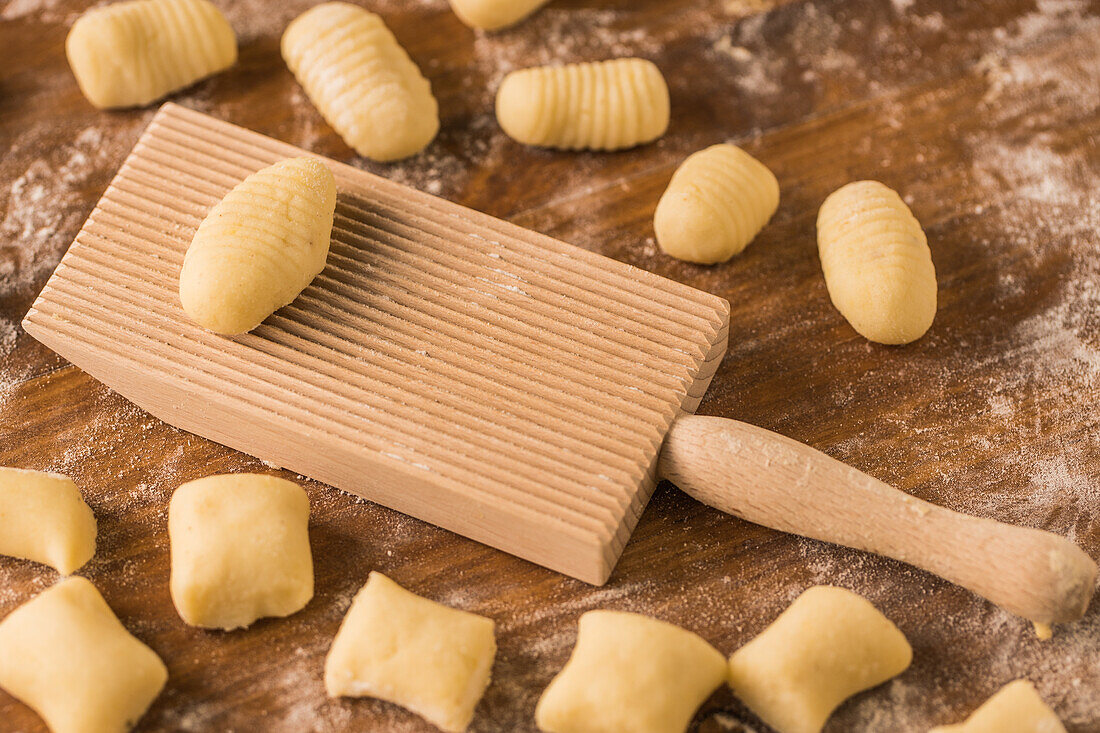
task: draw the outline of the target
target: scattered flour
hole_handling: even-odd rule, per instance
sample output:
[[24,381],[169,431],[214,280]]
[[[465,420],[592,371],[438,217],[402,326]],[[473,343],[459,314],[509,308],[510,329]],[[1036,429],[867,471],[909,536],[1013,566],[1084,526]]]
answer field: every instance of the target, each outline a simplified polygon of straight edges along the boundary
[[[1065,154],[1054,129],[1068,110],[1084,117],[1096,114],[1097,54],[1083,52],[1072,72],[1019,52],[1068,27],[1096,28],[1087,3],[1075,0],[1038,0],[1034,11],[994,33],[998,49],[982,57],[978,69],[989,83],[983,103],[990,109],[990,131],[957,140],[969,157],[974,188],[1002,194],[970,212],[985,224],[987,255],[1007,263],[996,279],[997,299],[1036,299],[1036,310],[1012,326],[997,354],[998,381],[976,385],[975,425],[1004,424],[1002,436],[977,428],[973,442],[958,443],[963,408],[931,413],[944,428],[907,414],[898,417],[898,428],[913,431],[929,445],[999,456],[978,472],[939,476],[940,500],[952,507],[1016,522],[1046,526],[1095,545],[1100,526],[1096,441],[1063,440],[1057,430],[1069,421],[1100,425],[1100,340],[1095,329],[1100,308],[1100,201],[1096,158]],[[1057,632],[1045,646],[1034,641],[1025,622],[973,599],[964,609],[919,632],[925,610],[892,608],[921,648],[951,649],[953,638],[980,638],[981,669],[956,658],[944,673],[923,666],[845,707],[837,724],[851,730],[907,730],[948,719],[933,703],[949,701],[952,691],[1028,675],[1069,724],[1086,731],[1098,721],[1094,692],[1099,688],[1100,613]],[[629,9],[555,8],[552,3],[517,31],[474,35],[470,94],[479,110],[422,155],[392,166],[360,165],[431,193],[459,197],[476,175],[503,163],[504,147],[491,115],[491,100],[502,74],[518,66],[624,55],[655,56],[676,37],[639,31]],[[631,580],[596,589],[569,581],[537,595],[546,600],[527,607],[496,597],[499,585],[474,584],[436,599],[496,617],[502,643],[495,680],[474,731],[524,730],[537,696],[575,642],[575,618],[591,608],[616,608],[658,614],[686,596],[699,606],[699,628],[734,624],[724,603],[739,592],[729,577],[713,586],[669,589],[665,583]],[[92,421],[58,427],[57,452],[47,466],[90,484],[110,465],[119,492],[95,498],[110,541],[90,570],[123,585],[141,580],[135,561],[110,560],[123,552],[116,535],[146,531],[127,525],[130,513],[153,506],[162,522],[171,490],[199,470],[264,470],[263,464],[242,455],[228,458],[201,439],[170,429],[103,389]],[[89,127],[76,133],[73,143],[39,157],[10,176],[0,236],[0,259],[0,298],[30,299],[59,259],[91,203],[86,188],[102,187],[133,139],[108,139],[101,128]],[[705,57],[733,70],[733,84],[750,100],[788,93],[787,78],[799,79],[817,93],[836,75],[867,82],[867,70],[843,45],[861,21],[844,22],[823,3],[799,3],[789,8],[788,48],[761,44],[764,17],[742,17],[760,9],[765,0],[723,0],[721,10],[737,24],[715,28],[708,10],[698,10]],[[363,578],[348,578],[324,597],[302,646],[286,648],[287,666],[279,674],[248,681],[250,695],[277,693],[290,712],[264,726],[270,731],[345,731],[357,706],[369,706],[388,730],[416,728],[407,714],[379,702],[326,700],[318,676],[331,633]],[[945,590],[917,572],[885,560],[800,539],[805,583],[830,583],[850,588],[889,607],[899,585]],[[309,485],[313,507],[329,517],[354,512],[385,540],[370,565],[396,564],[444,533],[346,494]],[[244,42],[274,38],[294,15],[314,3],[303,0],[277,5],[247,0],[225,6]],[[174,730],[197,731],[221,727],[225,704],[191,704],[180,696],[154,721]],[[0,567],[0,605],[8,607],[49,581],[22,563]],[[328,132],[295,84],[287,97],[294,110],[295,142],[308,148]],[[12,0],[0,10],[1,19],[63,20],[59,0]],[[1028,290],[1028,269],[1050,261],[1064,261],[1064,276],[1056,291],[1037,298]],[[892,0],[893,10],[923,32],[943,32],[942,14],[917,14],[925,2]],[[14,347],[18,324],[0,319],[0,411],[13,390],[2,359]],[[708,714],[699,732],[754,733],[738,712],[721,710]],[[378,0],[371,7],[384,12],[448,12],[444,0]],[[162,461],[152,470],[121,454],[137,434]],[[776,613],[802,589],[789,586],[751,604]],[[922,375],[931,384],[960,374],[961,361]],[[584,172],[561,186],[573,194],[592,185]],[[887,127],[904,127],[903,116],[882,102]],[[860,398],[850,387],[831,396],[841,407]],[[837,453],[859,454],[859,436],[835,446]],[[989,479],[988,492],[963,485],[976,475]],[[657,255],[652,238],[638,243],[641,252]],[[195,467],[195,456],[209,457],[213,463]],[[1035,105],[1054,98],[1051,113]]]
[[11,21],[26,19],[44,23],[58,22],[65,19],[66,15],[59,12],[58,7],[63,4],[61,0],[9,0],[0,11],[0,20]]

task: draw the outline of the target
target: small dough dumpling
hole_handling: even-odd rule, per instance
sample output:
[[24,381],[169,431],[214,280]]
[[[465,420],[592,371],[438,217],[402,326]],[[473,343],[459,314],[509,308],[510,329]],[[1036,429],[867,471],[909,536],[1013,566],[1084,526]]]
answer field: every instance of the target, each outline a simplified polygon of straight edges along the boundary
[[102,109],[145,105],[233,65],[237,59],[237,42],[232,28],[222,13],[207,0],[127,0],[88,11],[76,20],[66,39],[66,54],[81,91],[92,104]]
[[59,474],[0,467],[0,554],[35,561],[51,566],[64,575],[69,575],[87,563],[95,555],[97,524],[92,510],[83,500],[79,490],[70,478]]
[[35,710],[44,720],[52,733],[123,733],[135,725],[165,685],[168,671],[158,655],[125,629],[92,583],[82,577],[73,577],[56,584],[15,610],[0,622],[0,687]]
[[498,121],[505,133],[518,142],[529,145],[565,149],[616,150],[650,142],[662,136],[668,128],[670,111],[668,87],[658,67],[648,60],[637,58],[621,58],[600,62],[538,67],[510,72],[504,79],[496,96],[496,113]]
[[482,616],[445,606],[413,594],[379,572],[371,572],[367,582],[356,596],[341,625],[326,659],[324,681],[328,696],[369,696],[395,703],[419,715],[444,731],[458,733],[465,730],[471,722],[476,707],[489,683],[496,652],[494,621]]
[[661,249],[672,257],[701,264],[724,262],[742,251],[760,231],[778,208],[780,191],[776,177],[765,165],[738,147],[730,144],[718,144],[692,154],[677,169],[657,206],[654,219],[656,238]]
[[417,154],[433,140],[439,128],[438,106],[428,81],[379,16],[350,3],[327,2],[312,7],[290,23],[282,37],[281,48],[284,60],[320,113],[345,142],[359,154],[377,161],[391,161]]
[[1046,705],[1029,680],[1019,679],[1006,685],[983,704],[963,723],[936,727],[928,733],[1067,733],[1065,728],[1056,714]]
[[536,707],[536,725],[548,733],[599,733],[625,731],[632,733],[684,733],[697,709],[726,678],[726,661],[722,654],[694,633],[663,621],[632,613],[599,610],[585,613],[580,618],[576,645],[566,665],[545,690]]
[[779,733],[819,733],[834,710],[848,697],[882,683],[904,671],[911,663],[912,651],[902,632],[870,603],[852,592],[837,587],[817,586],[807,590],[763,632],[731,655],[729,683],[735,694],[757,715]]
[[200,325],[221,335],[235,335],[250,331],[278,309],[292,302],[326,266],[337,194],[334,177],[325,165],[309,157],[283,160],[248,176],[215,205],[200,225],[186,253],[180,276],[180,299],[185,312]]
[[168,522],[171,558],[170,593],[180,617],[191,626],[228,630],[245,627],[261,617],[285,617],[302,609],[313,596],[314,575],[308,535],[309,502],[306,493],[299,485],[274,476],[251,474],[232,474],[207,477],[182,484],[171,497]]
[[471,27],[486,30],[497,30],[514,24],[525,18],[547,3],[550,0],[449,0],[452,10],[462,22]]
[[919,223],[897,193],[877,181],[860,181],[845,185],[830,195],[821,206],[817,221],[819,254],[826,283],[833,304],[858,332],[871,341],[895,345],[910,343],[921,337],[931,326],[937,310],[937,285],[935,271],[926,237]]

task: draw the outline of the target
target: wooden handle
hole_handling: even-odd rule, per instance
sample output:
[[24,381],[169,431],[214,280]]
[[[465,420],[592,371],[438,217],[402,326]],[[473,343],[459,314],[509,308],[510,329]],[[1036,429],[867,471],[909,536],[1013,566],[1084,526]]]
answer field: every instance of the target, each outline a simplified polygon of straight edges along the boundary
[[1013,613],[1042,624],[1072,621],[1083,616],[1093,592],[1097,569],[1092,559],[1071,541],[1051,533],[960,514],[917,499],[801,443],[769,431],[729,419],[688,415],[677,419],[666,439],[658,466],[662,476],[707,505],[767,527],[880,554],[914,565],[966,588]]

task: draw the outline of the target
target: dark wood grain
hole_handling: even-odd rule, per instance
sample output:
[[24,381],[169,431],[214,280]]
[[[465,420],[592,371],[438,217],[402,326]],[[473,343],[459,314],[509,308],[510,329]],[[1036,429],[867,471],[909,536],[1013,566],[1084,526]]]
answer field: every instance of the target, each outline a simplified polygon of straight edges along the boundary
[[[732,302],[730,350],[699,413],[737,417],[797,438],[923,498],[957,509],[1068,534],[1095,557],[1100,555],[1100,330],[1100,146],[1100,3],[1094,0],[954,2],[946,0],[673,0],[557,1],[516,29],[489,36],[466,30],[440,1],[366,3],[381,13],[431,80],[442,109],[443,131],[423,156],[389,166],[357,160],[311,108],[278,57],[278,36],[286,22],[312,2],[222,1],[241,39],[240,63],[173,100],[726,297]],[[87,2],[15,0],[0,9],[0,144],[0,465],[63,470],[81,484],[100,521],[99,551],[86,571],[127,626],[166,659],[171,679],[139,729],[174,731],[428,730],[428,726],[392,705],[369,700],[327,701],[320,684],[323,657],[352,595],[373,568],[422,594],[497,620],[500,655],[474,731],[531,731],[534,702],[572,648],[577,616],[591,608],[629,609],[670,620],[698,632],[727,654],[752,637],[808,585],[831,582],[863,593],[901,627],[915,648],[914,664],[901,677],[842,706],[827,731],[915,731],[959,719],[1010,678],[1029,676],[1074,733],[1100,732],[1100,607],[1042,644],[1025,623],[944,582],[896,563],[751,526],[703,507],[666,485],[657,491],[608,586],[595,589],[308,480],[318,594],[302,613],[229,634],[191,630],[177,618],[168,596],[166,510],[171,490],[186,480],[221,471],[267,470],[260,462],[153,420],[14,329],[152,113],[148,110],[97,112],[81,98],[64,60],[66,28]],[[824,196],[850,179],[879,178],[901,192],[927,230],[940,285],[940,313],[927,337],[903,349],[874,346],[858,337],[829,303],[815,250],[814,217]],[[570,154],[526,149],[503,137],[492,117],[492,94],[505,70],[536,63],[596,59],[629,52],[655,59],[669,80],[674,108],[670,134],[654,145],[614,154]],[[778,215],[742,256],[715,268],[685,265],[659,255],[652,238],[652,211],[676,164],[691,151],[725,139],[743,145],[777,172],[783,193]],[[52,571],[0,557],[0,616],[55,582]],[[764,728],[723,689],[704,706],[693,727],[703,733]],[[34,713],[0,693],[4,730],[42,731]]]

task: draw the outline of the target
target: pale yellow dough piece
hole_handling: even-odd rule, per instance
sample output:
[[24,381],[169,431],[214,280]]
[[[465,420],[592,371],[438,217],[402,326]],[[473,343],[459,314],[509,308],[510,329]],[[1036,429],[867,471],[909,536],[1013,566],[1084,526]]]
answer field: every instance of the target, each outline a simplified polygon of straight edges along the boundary
[[113,108],[145,105],[233,65],[237,59],[237,43],[233,30],[221,12],[207,0],[127,0],[88,11],[76,20],[66,39],[66,53],[81,92],[97,108]]
[[452,732],[464,731],[471,722],[476,707],[489,683],[496,650],[493,620],[481,616],[448,607],[417,596],[378,572],[371,572],[367,582],[356,596],[339,629],[326,660],[324,675],[325,688],[330,696],[368,696],[390,701],[419,715],[442,730]]
[[335,177],[324,164],[308,157],[280,161],[247,177],[214,206],[199,227],[187,251],[180,276],[180,301],[186,313],[201,326],[220,334],[235,335],[252,330],[275,311],[293,301],[324,268],[328,253],[336,199]]
[[932,728],[929,733],[1066,733],[1066,729],[1057,716],[1043,701],[1030,681],[1021,678],[1006,685],[983,704],[963,723]]
[[912,658],[911,648],[901,631],[865,599],[847,590],[826,586],[817,586],[807,590],[762,633],[733,654],[730,659],[730,685],[736,695],[756,714],[779,733],[818,733],[834,710],[850,696],[888,680],[907,668]]
[[380,161],[390,161],[410,156],[422,150],[432,141],[439,129],[438,106],[428,81],[378,16],[348,2],[328,2],[314,6],[291,22],[284,33],[281,44],[283,58],[321,114],[346,143],[361,155]]
[[245,627],[261,617],[285,617],[303,608],[312,597],[314,577],[308,534],[309,502],[302,487],[278,477],[254,474],[232,474],[206,477],[180,485],[170,501],[168,522],[171,553],[170,593],[181,619],[193,626],[228,630]]
[[160,692],[167,679],[167,669],[155,652],[126,631],[95,587],[85,578],[71,577],[55,585],[9,614],[0,624],[0,687],[35,710],[45,721],[52,733],[122,733],[134,726]]
[[0,467],[0,554],[35,561],[51,566],[64,575],[69,575],[87,563],[95,553],[97,526],[93,512],[83,500],[79,490],[71,479],[59,474]]
[[679,166],[658,203],[654,219],[656,238],[661,249],[672,257],[701,264],[723,262],[742,251],[760,231],[778,208],[780,192],[777,178],[766,166],[738,147],[730,144],[719,144],[694,153]]
[[636,614],[612,611],[591,611],[582,615],[579,622],[577,641],[569,661],[544,692],[536,708],[536,722],[540,730],[555,733],[683,733],[697,709],[726,678],[726,664],[724,656],[696,634],[671,624]]
[[884,344],[905,344],[920,338],[931,326],[937,310],[937,287],[935,271],[926,237],[919,223],[897,193],[877,181],[860,181],[845,185],[829,196],[821,206],[817,221],[819,255],[831,301],[856,330],[867,339]]
[[496,98],[496,116],[504,132],[518,142],[530,145],[567,149],[615,150],[653,141],[664,134],[669,124],[669,91],[660,70],[650,61],[638,58],[621,58],[602,62],[536,67],[511,72],[503,79]]
[[525,18],[547,3],[550,0],[449,0],[452,10],[462,22],[471,27],[486,30],[497,30],[514,24]]

